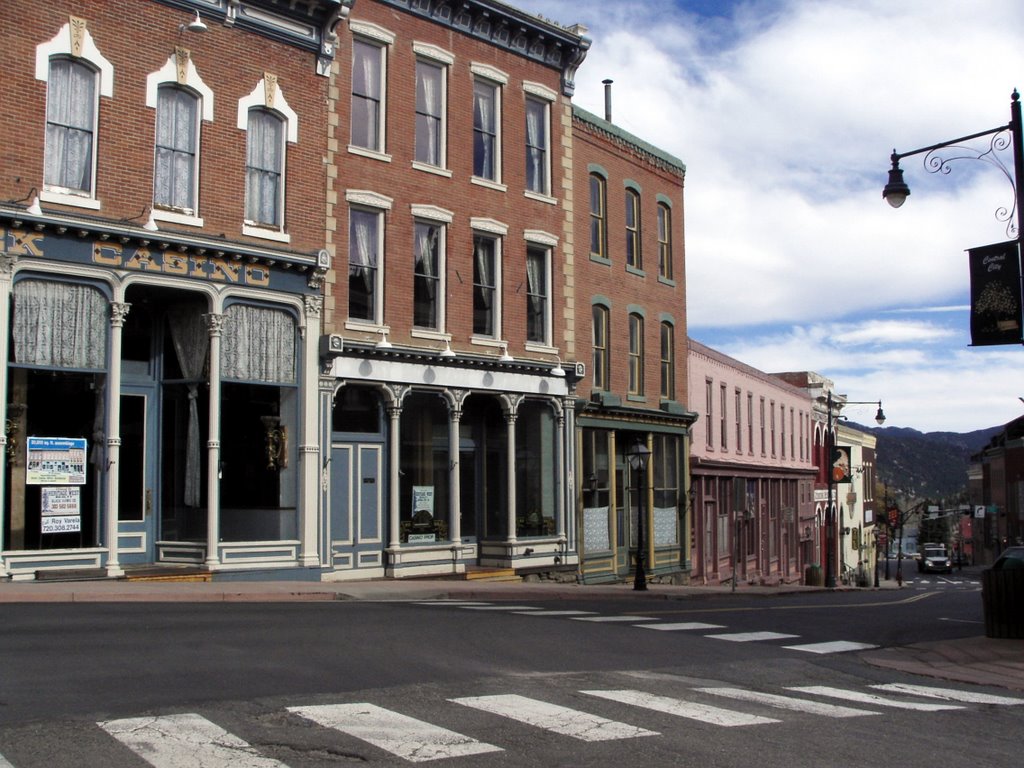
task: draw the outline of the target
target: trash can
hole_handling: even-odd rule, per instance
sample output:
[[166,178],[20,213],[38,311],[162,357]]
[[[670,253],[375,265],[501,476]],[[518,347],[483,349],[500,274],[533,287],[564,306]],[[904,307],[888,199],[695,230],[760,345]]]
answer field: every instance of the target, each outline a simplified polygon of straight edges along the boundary
[[982,572],[982,596],[986,636],[992,638],[1024,638],[1024,568],[1004,568],[1000,569],[987,569]]
[[804,583],[808,586],[824,586],[824,575],[820,565],[808,565],[805,570],[805,578]]

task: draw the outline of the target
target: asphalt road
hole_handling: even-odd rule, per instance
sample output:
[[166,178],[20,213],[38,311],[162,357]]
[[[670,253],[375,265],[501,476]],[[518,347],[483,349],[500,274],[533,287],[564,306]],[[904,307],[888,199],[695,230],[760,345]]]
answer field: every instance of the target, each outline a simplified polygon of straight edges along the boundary
[[[649,765],[873,765],[882,761],[928,767],[954,753],[976,755],[979,765],[1017,765],[1024,704],[954,701],[871,688],[896,683],[975,693],[971,686],[946,685],[869,666],[859,659],[858,649],[977,635],[982,621],[979,590],[968,577],[916,576],[911,585],[900,591],[828,592],[772,596],[718,595],[665,601],[634,594],[628,599],[491,602],[338,602],[253,604],[23,604],[3,606],[0,639],[0,754],[15,768],[78,766],[289,766],[299,768],[348,764],[406,765],[429,757],[440,765],[614,765],[641,760]],[[437,747],[421,729],[447,728]],[[402,747],[381,740],[381,733],[399,733]],[[591,722],[595,715],[615,725]]]

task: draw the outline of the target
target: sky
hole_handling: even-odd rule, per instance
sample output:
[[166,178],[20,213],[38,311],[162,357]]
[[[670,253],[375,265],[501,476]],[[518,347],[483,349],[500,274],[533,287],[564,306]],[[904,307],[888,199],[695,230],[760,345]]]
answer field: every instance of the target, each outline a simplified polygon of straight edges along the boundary
[[[958,433],[998,426],[1024,414],[1024,349],[1018,345],[970,347],[968,249],[1016,237],[996,211],[1014,206],[1011,154],[1001,153],[1011,176],[977,159],[952,163],[948,174],[929,174],[918,155],[901,161],[912,194],[900,210],[882,200],[893,149],[904,152],[1009,124],[1011,92],[1024,86],[1024,4],[1017,0],[760,0],[507,0],[510,4],[563,25],[584,24],[593,43],[576,77],[574,103],[601,117],[604,113],[604,78],[612,79],[613,123],[681,159],[687,167],[684,196],[688,332],[692,338],[765,372],[812,370],[829,378],[850,401],[882,401],[889,426]],[[843,412],[853,421],[873,425],[873,406],[848,406]]]

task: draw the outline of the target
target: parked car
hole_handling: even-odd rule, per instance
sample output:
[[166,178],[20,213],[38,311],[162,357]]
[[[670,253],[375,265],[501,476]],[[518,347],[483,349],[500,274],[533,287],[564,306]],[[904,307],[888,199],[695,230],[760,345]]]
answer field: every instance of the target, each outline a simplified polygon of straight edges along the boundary
[[992,565],[992,570],[1004,570],[1024,568],[1024,546],[1013,546],[1004,550]]
[[918,572],[941,572],[952,573],[952,562],[944,547],[926,547],[922,548],[920,559],[918,561]]

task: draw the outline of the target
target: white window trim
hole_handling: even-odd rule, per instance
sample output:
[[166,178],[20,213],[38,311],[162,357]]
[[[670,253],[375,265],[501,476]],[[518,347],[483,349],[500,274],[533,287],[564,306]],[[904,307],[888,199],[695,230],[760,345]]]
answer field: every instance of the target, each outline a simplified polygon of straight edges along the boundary
[[[251,93],[238,101],[237,127],[247,133],[249,121],[249,110],[255,107],[263,107],[278,114],[285,122],[285,142],[290,143],[298,143],[298,115],[288,104],[275,79],[265,77],[260,80]],[[245,235],[287,244],[291,239],[285,230],[285,217],[288,182],[287,153],[282,150],[284,160],[281,183],[281,225],[274,227],[259,225],[247,220],[243,220],[242,233]]]
[[474,235],[479,234],[491,237],[495,242],[494,286],[495,284],[493,313],[494,319],[494,331],[493,336],[485,336],[477,334],[472,334],[470,340],[471,344],[490,347],[507,347],[508,342],[503,337],[503,326],[502,322],[503,308],[502,296],[503,292],[503,248],[504,240],[508,230],[507,226],[492,219],[474,218],[470,220]]
[[[389,50],[395,39],[395,35],[388,30],[372,23],[352,20],[349,24],[353,34],[364,39],[366,43],[376,46],[379,50],[381,59],[380,64],[380,113],[378,117],[379,149],[370,149],[349,143],[348,148],[349,153],[387,162],[391,162],[391,156],[387,151],[387,139],[386,130],[387,122],[388,72]],[[352,92],[350,88],[349,98],[351,107]]]
[[346,190],[345,196],[346,202],[352,205],[374,208],[390,211],[393,205],[393,198],[368,190]]
[[[426,64],[438,67],[441,72],[440,95],[440,106],[441,110],[438,153],[440,162],[436,165],[413,159],[412,166],[417,169],[451,177],[451,172],[448,167],[447,144],[448,120],[448,84],[451,65],[454,61],[454,57],[448,56],[450,60],[446,60],[437,55],[447,53],[440,49],[422,44],[414,44],[414,49],[419,57]],[[430,48],[430,53],[424,53],[416,47]]]
[[446,330],[447,257],[447,240],[448,228],[453,218],[452,212],[434,206],[413,204],[411,208],[415,220],[438,227],[439,232],[438,243],[438,265],[437,306],[437,328],[431,328],[412,326],[410,332],[414,335],[419,334],[424,338],[442,340],[449,337]]
[[455,63],[455,56],[448,51],[432,44],[416,41],[412,43],[414,53],[420,57],[430,59],[435,63],[450,67]]
[[436,223],[451,224],[454,219],[454,214],[452,211],[428,204],[410,204],[411,217]]
[[[199,119],[203,122],[214,122],[214,93],[201,78],[187,50],[185,50],[185,65],[179,77],[177,53],[169,57],[166,63],[158,70],[147,76],[146,87],[146,106],[155,110],[158,104],[159,87],[166,84],[175,84],[194,91],[199,97]],[[205,226],[203,218],[198,215],[202,152],[202,131],[197,129],[196,168],[194,186],[195,214],[189,214],[179,211],[152,206],[151,213],[154,220],[199,227]]]
[[553,272],[554,250],[557,246],[558,238],[550,233],[538,230],[526,230],[524,234],[524,239],[527,243],[527,247],[532,246],[544,249],[546,253],[545,267],[545,279],[548,290],[547,300],[545,304],[545,316],[544,323],[546,339],[542,342],[527,341],[525,347],[530,351],[551,354],[557,354],[558,350],[553,344]]
[[[532,84],[536,89],[526,89],[528,84],[524,82],[524,90],[528,94],[527,101],[531,100],[544,105],[544,116],[547,146],[545,151],[544,192],[539,192],[528,189],[524,190],[524,197],[549,204],[557,204],[557,200],[552,194],[553,185],[552,170],[553,139],[552,116],[552,100],[545,95],[533,91],[542,89],[552,94],[550,90],[536,84]],[[525,140],[523,146],[525,152]]]
[[542,84],[530,81],[523,81],[522,85],[524,92],[552,104],[557,100],[557,93],[553,90]]
[[51,57],[62,56],[87,62],[95,70],[98,83],[96,101],[94,105],[93,144],[91,176],[91,191],[87,193],[73,191],[58,187],[47,188],[42,182],[39,186],[41,201],[97,210],[101,210],[101,203],[97,196],[98,180],[97,175],[99,147],[99,97],[113,98],[114,69],[112,64],[101,54],[83,20],[72,17],[74,21],[81,24],[81,32],[76,42],[71,21],[64,24],[54,37],[36,47],[35,79],[48,83]]
[[[374,286],[374,298],[375,316],[373,320],[346,318],[344,327],[348,330],[363,331],[373,333],[390,332],[390,328],[383,323],[384,297],[385,255],[384,243],[385,211],[391,211],[392,199],[374,192],[359,190],[348,190],[346,194],[346,200],[350,205],[350,210],[354,208],[376,215],[378,219],[377,234],[377,274]],[[347,273],[350,255],[346,254],[345,268]],[[350,227],[348,216],[345,226]]]
[[475,176],[471,176],[471,183],[504,192],[508,190],[503,181],[502,148],[503,140],[502,119],[503,113],[504,91],[508,84],[509,77],[506,73],[491,66],[473,61],[470,66],[471,74],[476,78],[487,81],[495,88],[495,161],[495,179],[488,179]]

